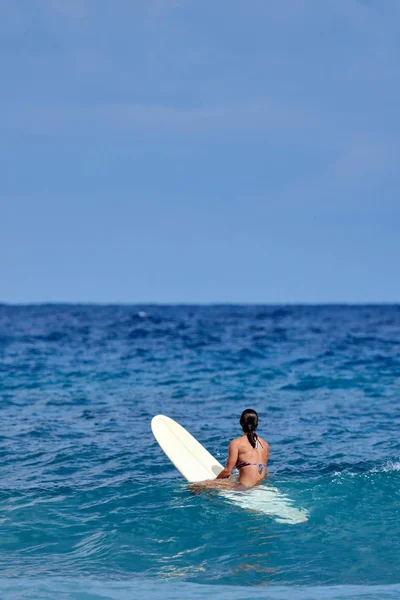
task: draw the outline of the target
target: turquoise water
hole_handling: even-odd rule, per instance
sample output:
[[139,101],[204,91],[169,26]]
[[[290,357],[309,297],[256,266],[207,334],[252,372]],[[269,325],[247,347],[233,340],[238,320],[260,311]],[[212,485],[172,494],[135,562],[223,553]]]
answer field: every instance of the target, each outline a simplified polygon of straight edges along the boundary
[[[339,306],[313,307],[216,306],[205,307],[115,306],[45,306],[0,306],[0,449],[1,461],[0,512],[0,598],[124,598],[199,598],[208,595],[218,598],[400,598],[400,306],[353,307]],[[243,408],[254,407],[260,415],[260,432],[272,446],[267,489],[276,488],[309,516],[306,522],[292,525],[260,513],[243,509],[216,495],[191,496],[184,480],[168,461],[151,434],[150,419],[159,412],[178,420],[223,463],[229,439],[240,434],[238,420]]]

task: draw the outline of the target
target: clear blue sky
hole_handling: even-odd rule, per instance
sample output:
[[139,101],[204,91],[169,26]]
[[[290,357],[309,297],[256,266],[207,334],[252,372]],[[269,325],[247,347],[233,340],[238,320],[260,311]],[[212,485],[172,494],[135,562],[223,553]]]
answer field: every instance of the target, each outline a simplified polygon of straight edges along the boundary
[[0,5],[0,205],[0,301],[8,302],[71,301],[116,302],[400,302],[400,2],[396,0],[204,0],[3,0]]

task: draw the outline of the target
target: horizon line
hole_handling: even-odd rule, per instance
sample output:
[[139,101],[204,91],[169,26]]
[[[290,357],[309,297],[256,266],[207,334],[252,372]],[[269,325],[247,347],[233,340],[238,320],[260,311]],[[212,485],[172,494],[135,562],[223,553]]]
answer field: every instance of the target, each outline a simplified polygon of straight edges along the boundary
[[5,302],[0,300],[0,307],[55,306],[89,306],[98,307],[113,306],[138,307],[142,306],[165,307],[187,306],[188,307],[216,307],[233,306],[244,307],[248,306],[259,307],[274,307],[325,306],[371,307],[390,306],[400,306],[400,301],[327,301],[317,302],[311,301],[269,302],[257,302],[253,301],[249,302],[233,301],[207,301],[203,302],[179,301],[174,302],[138,301],[133,302],[121,301],[112,302],[102,301],[61,301]]

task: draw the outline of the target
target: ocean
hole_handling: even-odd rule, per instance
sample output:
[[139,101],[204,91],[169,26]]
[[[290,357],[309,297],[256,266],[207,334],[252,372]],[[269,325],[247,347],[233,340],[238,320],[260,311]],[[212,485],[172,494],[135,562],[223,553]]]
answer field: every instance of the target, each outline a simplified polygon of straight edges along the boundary
[[[86,600],[147,598],[151,600],[214,598],[287,600],[400,598],[400,306],[264,306],[50,305],[0,306],[0,598],[5,600],[62,598]],[[269,476],[262,486],[279,490],[297,508],[308,512],[308,520],[297,524],[285,523],[267,515],[238,506],[215,493],[195,495],[158,446],[150,430],[150,420],[156,414],[167,414],[188,429],[221,462],[225,461],[229,440],[240,435],[239,416],[246,407],[259,411],[259,432],[270,444]]]

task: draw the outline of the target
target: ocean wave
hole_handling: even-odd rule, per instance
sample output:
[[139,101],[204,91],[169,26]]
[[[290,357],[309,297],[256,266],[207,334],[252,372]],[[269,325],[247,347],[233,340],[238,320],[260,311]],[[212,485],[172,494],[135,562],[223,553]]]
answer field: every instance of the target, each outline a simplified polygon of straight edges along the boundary
[[400,585],[378,585],[374,586],[358,585],[328,586],[306,586],[298,588],[287,586],[269,586],[265,589],[236,586],[228,586],[186,583],[174,583],[138,580],[116,581],[99,580],[86,578],[78,580],[54,577],[49,577],[44,579],[30,578],[15,578],[0,579],[0,591],[4,600],[23,600],[29,599],[51,600],[62,597],[66,600],[130,600],[142,597],[154,600],[202,600],[207,597],[217,600],[250,600],[351,600],[397,600],[400,596]]
[[[224,597],[313,598],[395,596],[400,578],[398,362],[400,311],[397,307],[289,307],[236,306],[200,307],[47,305],[38,307],[0,307],[0,349],[2,361],[0,383],[0,432],[2,471],[0,486],[1,572],[14,579],[0,581],[0,597],[14,600],[21,597],[96,597],[203,597],[207,595]],[[239,416],[248,405],[257,409],[260,419],[259,432],[271,445],[270,476],[262,485],[264,512],[250,502],[235,503],[210,493],[197,498],[154,440],[149,426],[153,415],[166,414],[177,420],[223,463],[230,440],[240,434]],[[287,504],[308,516],[296,526],[275,518]],[[327,582],[347,585],[342,588],[321,587]]]
[[400,459],[397,461],[388,461],[383,464],[380,465],[375,467],[370,470],[371,473],[377,473],[381,472],[386,473],[396,472],[400,471]]
[[318,463],[310,467],[302,461],[298,466],[286,466],[275,470],[275,477],[295,477],[301,480],[311,478],[315,478],[327,476],[349,475],[354,476],[372,473],[388,473],[400,471],[400,460],[385,460],[378,463],[373,461],[357,462],[348,462]]

